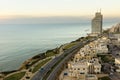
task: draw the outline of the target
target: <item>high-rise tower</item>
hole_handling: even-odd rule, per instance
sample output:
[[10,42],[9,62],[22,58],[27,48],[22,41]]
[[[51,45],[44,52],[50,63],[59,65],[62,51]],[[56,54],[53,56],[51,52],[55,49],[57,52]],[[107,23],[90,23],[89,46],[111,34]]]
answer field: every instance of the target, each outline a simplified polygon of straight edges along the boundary
[[92,34],[101,34],[102,32],[102,27],[103,15],[101,14],[101,10],[100,12],[96,12],[95,16],[92,20]]

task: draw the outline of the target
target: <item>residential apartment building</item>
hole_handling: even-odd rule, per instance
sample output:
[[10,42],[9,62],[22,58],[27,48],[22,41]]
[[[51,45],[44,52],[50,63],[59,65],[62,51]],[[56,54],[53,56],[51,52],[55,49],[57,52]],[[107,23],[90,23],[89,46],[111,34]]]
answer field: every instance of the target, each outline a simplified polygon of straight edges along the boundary
[[101,64],[100,64],[98,59],[96,58],[94,58],[90,60],[84,59],[80,61],[74,62],[69,62],[68,65],[68,70],[70,71],[70,75],[73,76],[81,74],[90,74],[97,73],[95,74],[100,73],[101,73]]
[[101,34],[102,32],[102,25],[103,17],[101,13],[102,12],[98,12],[94,15],[96,16],[92,19],[92,33],[95,34]]

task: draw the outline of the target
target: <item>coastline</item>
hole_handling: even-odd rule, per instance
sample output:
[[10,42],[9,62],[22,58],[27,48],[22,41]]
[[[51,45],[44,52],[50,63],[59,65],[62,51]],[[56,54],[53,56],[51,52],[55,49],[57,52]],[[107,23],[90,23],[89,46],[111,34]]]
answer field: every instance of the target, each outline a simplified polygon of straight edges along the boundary
[[[62,45],[57,48],[52,49],[45,51],[47,52],[41,53],[30,58],[24,61],[17,70],[13,70],[9,71],[0,72],[0,75],[1,73],[3,77],[5,77],[17,72],[27,69],[31,68],[33,65],[46,58],[50,56],[53,56],[51,57],[56,56],[62,54],[62,52],[63,52],[73,46],[78,42],[85,38],[87,38],[87,36],[85,37],[81,37],[75,40],[76,41],[70,41],[72,42],[68,43]],[[51,54],[49,53],[54,52]]]
[[[74,27],[70,25],[68,25],[69,27],[68,27],[64,29],[69,31],[65,33],[61,33],[64,35],[59,34],[57,38],[55,37],[57,36],[55,36],[50,39],[43,38],[44,41],[43,42],[41,38],[37,38],[37,41],[36,38],[32,40],[32,43],[30,39],[27,43],[26,41],[28,40],[24,40],[20,39],[19,43],[18,42],[16,43],[17,40],[13,41],[14,40],[8,42],[9,41],[4,41],[8,43],[3,44],[3,46],[0,47],[4,47],[4,45],[9,46],[8,47],[8,48],[0,48],[1,50],[1,54],[4,55],[3,59],[1,55],[1,61],[0,66],[1,64],[0,72],[15,70],[19,68],[25,60],[29,59],[34,56],[40,53],[42,53],[46,51],[57,47],[58,45],[58,47],[63,44],[66,43],[70,43],[68,42],[73,41],[78,38],[83,36],[87,36],[85,34],[87,33],[84,31],[91,27],[89,27],[88,23],[84,24],[86,25],[80,25],[82,24],[76,25],[75,23]],[[59,29],[60,33],[63,29],[64,32],[63,27],[62,27],[60,28]],[[108,25],[104,27],[106,27],[110,24],[106,23],[104,24]],[[26,30],[30,25],[26,25],[27,26]],[[12,27],[11,30],[9,27],[8,25],[8,29],[10,29],[11,31]],[[13,26],[17,27],[15,25],[11,25]],[[39,30],[39,28],[35,28],[38,30]],[[83,29],[82,26],[85,26]],[[60,26],[64,26],[64,25],[60,24],[62,25]],[[54,25],[52,25],[53,27],[54,29]],[[31,32],[32,33],[34,30],[31,31]],[[51,32],[51,30],[49,27],[48,30],[49,28]],[[22,44],[19,44],[20,43],[22,42]],[[8,45],[9,43],[10,45],[10,46]],[[20,30],[22,29],[21,27]],[[90,33],[90,28],[89,30]],[[114,23],[110,23],[112,24]],[[18,26],[20,25],[16,25]],[[36,26],[35,24],[34,26]],[[41,26],[40,24],[39,26]],[[17,32],[19,32],[18,30]],[[41,36],[40,34],[39,36]],[[28,38],[27,36],[26,38]],[[68,26],[66,25],[65,25],[66,26]],[[57,29],[56,30],[57,32]],[[87,32],[88,34],[88,31]],[[16,34],[17,36],[17,33]],[[12,43],[13,42],[15,43]],[[21,46],[22,45],[24,46]],[[9,50],[8,49],[9,47]],[[7,52],[4,52],[5,51]]]
[[[0,72],[0,77],[3,76],[1,77],[5,78],[12,74],[26,70],[31,71],[32,67],[36,64],[37,64],[41,61],[44,60],[49,57],[52,58],[53,58],[61,54],[63,54],[61,53],[75,45],[79,42],[83,41],[83,42],[88,40],[91,36],[83,36],[85,37],[81,37],[73,41],[72,41],[69,43],[64,44],[56,48],[48,50],[47,51],[43,53],[39,53],[39,54],[32,57],[24,61],[17,70],[6,71],[4,72]],[[34,75],[37,71],[34,73],[33,73]]]
[[[81,37],[73,41],[72,41],[69,43],[64,44],[56,48],[49,50],[48,50],[44,53],[39,54],[34,56],[29,59],[25,60],[23,64],[19,67],[19,69],[11,71],[1,72],[1,74],[0,75],[3,75],[1,76],[0,77],[1,78],[2,77],[3,80],[10,80],[6,78],[8,78],[12,76],[12,75],[16,76],[13,74],[19,74],[20,76],[20,73],[24,73],[24,77],[23,75],[20,79],[21,80],[26,78],[25,75],[28,75],[32,77],[29,77],[29,79],[33,77],[39,70],[40,72],[40,68],[41,70],[43,66],[44,66],[50,61],[56,57],[60,55],[65,51],[68,49],[69,49],[74,46],[78,44],[79,42],[83,42],[84,44],[84,41],[90,42],[89,39],[91,38],[95,38],[95,37],[87,35],[88,36],[82,37]],[[37,70],[36,68],[37,66]],[[48,59],[50,60],[47,60]]]

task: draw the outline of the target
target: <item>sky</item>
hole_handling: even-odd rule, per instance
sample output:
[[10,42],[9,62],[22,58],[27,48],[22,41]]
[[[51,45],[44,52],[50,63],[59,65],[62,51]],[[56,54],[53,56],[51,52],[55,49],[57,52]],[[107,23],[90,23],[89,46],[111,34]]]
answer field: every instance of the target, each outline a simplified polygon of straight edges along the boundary
[[120,0],[0,0],[0,18],[17,17],[15,16],[20,17],[30,16],[33,17],[40,17],[57,16],[90,16],[94,15],[95,12],[100,10],[100,7],[102,12],[106,17],[119,17],[120,12],[120,8],[119,3],[120,5]]

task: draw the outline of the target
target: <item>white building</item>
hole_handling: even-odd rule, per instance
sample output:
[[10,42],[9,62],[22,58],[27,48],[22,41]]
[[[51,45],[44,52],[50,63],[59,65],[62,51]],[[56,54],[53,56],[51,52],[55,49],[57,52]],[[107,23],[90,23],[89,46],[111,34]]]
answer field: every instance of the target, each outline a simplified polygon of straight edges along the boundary
[[120,68],[120,58],[115,58],[115,65]]
[[108,53],[108,49],[106,44],[105,43],[101,41],[98,45],[97,48],[97,53]]
[[80,74],[87,74],[88,72],[88,66],[87,61],[83,61],[82,59],[82,61],[74,62],[69,62],[68,65],[68,69],[70,72],[69,71],[69,76],[78,76]]
[[91,73],[89,74],[94,73],[101,73],[101,64],[100,64],[98,59],[96,58],[94,58],[90,60],[84,59],[80,61],[74,62],[69,62],[68,64],[68,68],[70,72],[70,74],[71,76],[75,76],[81,74],[86,74]]
[[120,58],[115,58],[115,66],[119,68],[115,70],[118,72],[120,72]]
[[71,80],[69,79],[76,80],[98,80],[97,76],[93,74],[96,74],[101,73],[101,64],[100,64],[98,59],[96,58],[94,58],[90,60],[85,59],[75,62],[70,61],[69,63],[68,61],[68,69],[64,70],[60,76],[59,79],[62,80]]
[[98,40],[94,41],[96,52],[97,53],[108,53],[108,49],[107,45],[109,41],[109,39],[105,37],[101,37],[103,38],[99,38]]

